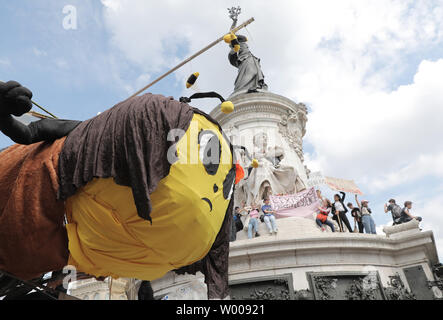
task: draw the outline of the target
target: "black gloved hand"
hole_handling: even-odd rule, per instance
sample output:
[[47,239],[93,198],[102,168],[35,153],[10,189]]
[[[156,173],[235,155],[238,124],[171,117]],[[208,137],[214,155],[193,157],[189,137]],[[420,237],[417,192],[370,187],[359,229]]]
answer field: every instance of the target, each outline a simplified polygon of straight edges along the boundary
[[30,111],[32,107],[32,103],[31,100],[32,96],[32,92],[28,89],[24,87],[19,83],[15,81],[9,81],[5,83],[0,81],[0,118],[9,115],[20,116]]

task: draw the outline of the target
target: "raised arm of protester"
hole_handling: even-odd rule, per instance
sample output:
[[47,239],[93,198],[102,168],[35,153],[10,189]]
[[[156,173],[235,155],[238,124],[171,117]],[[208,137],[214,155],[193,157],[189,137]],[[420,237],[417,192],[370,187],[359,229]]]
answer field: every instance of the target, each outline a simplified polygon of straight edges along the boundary
[[358,195],[356,193],[355,195],[355,199],[358,206],[361,211],[361,205],[358,199]]

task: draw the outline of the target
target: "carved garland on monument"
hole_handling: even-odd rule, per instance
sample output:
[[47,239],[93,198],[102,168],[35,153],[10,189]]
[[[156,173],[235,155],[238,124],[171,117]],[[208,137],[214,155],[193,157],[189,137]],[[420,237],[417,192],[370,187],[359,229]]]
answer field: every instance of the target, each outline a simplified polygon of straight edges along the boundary
[[393,276],[389,276],[390,280],[388,283],[388,287],[385,287],[384,290],[387,300],[416,300],[415,295],[406,289],[406,288],[399,274],[397,273]]
[[[251,292],[250,298],[253,300],[290,300],[290,296],[288,282],[286,279],[275,279],[274,283],[277,287],[273,288],[269,287],[263,290],[254,290],[252,294]],[[281,287],[278,289],[276,288]]]
[[294,300],[314,300],[314,296],[312,292],[309,290],[299,290],[294,292]]
[[335,289],[336,288],[338,279],[336,278],[320,276],[313,276],[313,281],[315,285],[316,290],[318,294],[318,299],[316,300],[330,300],[333,298],[332,293]]
[[383,292],[380,283],[380,281],[376,273],[370,273],[366,275],[341,274],[333,275],[311,275],[311,283],[313,286],[315,299],[320,300],[377,300],[384,299]]
[[264,281],[259,281],[256,283],[244,283],[232,286],[231,287],[231,300],[291,300],[291,295],[289,287],[289,283],[287,279],[275,279],[262,282]]
[[439,263],[440,264],[435,265],[433,268],[434,275],[436,280],[432,281],[428,281],[428,288],[433,290],[434,292],[434,297],[435,295],[437,299],[443,299],[443,293],[442,295],[443,287],[443,265]]
[[302,162],[304,161],[303,150],[303,143],[302,139],[306,132],[305,126],[307,119],[306,114],[301,111],[296,112],[291,110],[292,111],[288,111],[288,114],[282,116],[281,120],[279,123],[279,132],[285,139],[288,143],[290,147],[294,149],[296,153]]
[[349,287],[345,292],[345,296],[347,300],[377,300],[377,296],[376,294],[378,286],[378,281],[373,279],[369,279],[365,281],[365,279],[361,278],[362,279],[354,280]]

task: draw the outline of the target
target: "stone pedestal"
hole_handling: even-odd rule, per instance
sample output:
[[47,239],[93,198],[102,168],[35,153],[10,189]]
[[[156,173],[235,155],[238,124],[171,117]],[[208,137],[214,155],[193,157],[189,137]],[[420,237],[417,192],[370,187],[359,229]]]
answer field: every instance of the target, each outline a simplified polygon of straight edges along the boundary
[[[390,228],[386,234],[333,233],[321,231],[311,219],[293,217],[276,220],[279,230],[278,235],[269,235],[262,223],[259,230],[262,236],[252,239],[247,239],[245,231],[239,231],[237,241],[230,243],[229,272],[229,281],[235,298],[239,296],[244,297],[250,294],[251,300],[274,296],[272,290],[285,288],[285,299],[345,299],[349,297],[366,299],[404,299],[439,298],[433,292],[439,290],[427,287],[427,281],[436,280],[431,267],[439,262],[433,233],[429,231],[422,232],[414,222]],[[156,294],[163,294],[196,279],[193,276],[176,276],[172,273],[152,283]],[[417,283],[407,272],[421,273],[422,283]],[[264,285],[269,286],[269,292],[263,289]],[[323,287],[331,285],[327,292]],[[266,294],[257,295],[258,291]],[[250,287],[251,293],[246,292]],[[278,300],[283,297],[275,296]]]
[[422,270],[424,279],[431,281],[435,278],[431,267],[439,262],[434,239],[432,231],[421,232],[415,222],[388,228],[387,235],[383,234],[377,235],[350,233],[322,233],[313,220],[298,218],[277,219],[279,231],[278,235],[269,235],[264,226],[260,227],[261,236],[250,240],[245,238],[244,231],[240,231],[238,241],[231,243],[230,251],[230,281],[234,283],[248,282],[252,279],[268,279],[273,277],[290,276],[294,290],[314,290],[310,275],[330,276],[335,278],[376,274],[378,281],[383,288],[387,287],[393,277],[399,276],[406,289],[411,289],[406,275],[408,268],[418,267]]
[[[107,278],[103,281],[98,281],[93,278],[89,279],[77,281],[71,284],[70,283],[69,294],[80,299],[85,300],[128,300],[126,292],[128,280],[123,278],[117,279],[113,279],[111,285],[111,279]],[[109,294],[111,290],[111,297]]]

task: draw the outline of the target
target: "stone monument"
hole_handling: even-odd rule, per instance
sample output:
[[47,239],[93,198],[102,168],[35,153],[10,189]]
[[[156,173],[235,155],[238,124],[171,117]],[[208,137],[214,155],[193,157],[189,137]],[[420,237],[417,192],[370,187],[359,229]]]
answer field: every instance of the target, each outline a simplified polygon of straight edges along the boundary
[[[385,228],[383,234],[370,234],[322,232],[311,218],[291,217],[277,220],[279,234],[269,235],[263,223],[259,227],[260,237],[248,239],[245,231],[237,232],[237,241],[230,243],[229,272],[230,299],[275,300],[342,300],[376,300],[443,299],[443,268],[439,263],[433,231],[421,231],[416,221]],[[229,53],[229,60],[239,71],[230,100],[235,104],[235,111],[230,114],[223,114],[218,106],[209,114],[218,121],[233,144],[237,159],[245,170],[245,178],[236,186],[235,199],[236,205],[258,203],[270,194],[289,194],[301,191],[306,188],[309,171],[304,164],[303,149],[303,138],[306,132],[307,110],[305,105],[269,91],[265,82],[259,59],[253,56],[246,44],[246,37],[240,37],[240,50],[236,53],[232,49]],[[161,278],[151,282],[155,299],[207,299],[203,275],[180,275],[170,272]],[[106,287],[91,289],[93,280],[76,290],[74,295],[81,298],[100,297],[96,294],[100,289],[105,295]],[[140,285],[140,280],[129,279],[125,286],[127,299],[137,299],[137,291]],[[235,26],[240,9],[229,9]],[[258,159],[259,167],[254,169],[251,165],[253,159]],[[120,294],[122,300],[126,295]]]
[[[313,219],[291,217],[277,220],[278,234],[269,235],[263,222],[259,227],[260,237],[248,239],[245,230],[237,232],[237,240],[230,243],[229,270],[230,299],[275,300],[377,300],[442,299],[443,282],[437,272],[438,256],[432,231],[421,232],[415,220],[403,225],[385,228],[385,234],[333,233],[329,230],[322,232]],[[269,91],[265,82],[259,59],[252,55],[243,37],[239,52],[230,51],[229,60],[239,71],[230,100],[235,104],[235,111],[230,114],[223,114],[218,106],[209,114],[219,122],[235,147],[236,158],[245,170],[245,178],[236,186],[235,199],[236,205],[257,203],[270,194],[288,194],[301,191],[306,188],[309,171],[304,164],[303,149],[303,138],[306,132],[307,112],[306,106]],[[177,275],[170,271],[165,277],[151,282],[157,298],[165,297],[198,279],[202,280],[202,276]],[[251,165],[252,159],[259,160],[259,167],[255,170]],[[206,299],[204,294],[199,299]]]
[[[244,203],[248,205],[259,202],[271,194],[292,194],[306,189],[308,171],[304,164],[303,149],[303,137],[306,133],[307,109],[304,104],[295,102],[285,97],[268,91],[268,87],[264,81],[265,77],[261,68],[260,59],[254,56],[247,45],[247,40],[245,36],[237,35],[240,45],[239,51],[235,52],[232,47],[228,55],[229,61],[234,67],[238,68],[238,75],[234,84],[234,90],[229,99],[235,106],[235,111],[228,115],[221,112],[218,106],[209,114],[218,121],[235,147],[236,155],[246,172],[246,176],[237,187],[235,195],[236,204]],[[230,11],[230,16],[235,27],[240,9]],[[259,167],[253,170],[250,166],[252,159],[258,159]]]

